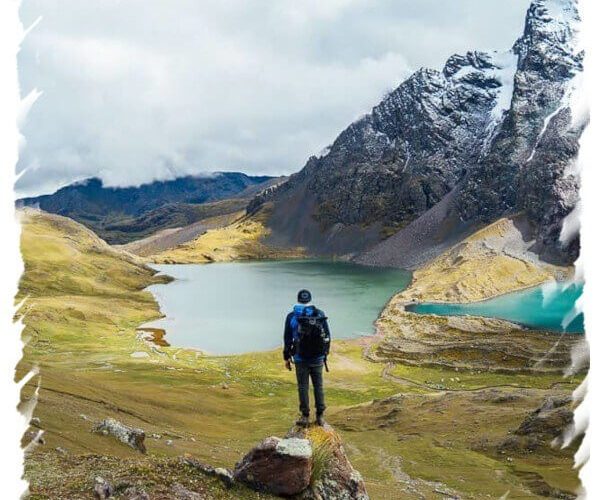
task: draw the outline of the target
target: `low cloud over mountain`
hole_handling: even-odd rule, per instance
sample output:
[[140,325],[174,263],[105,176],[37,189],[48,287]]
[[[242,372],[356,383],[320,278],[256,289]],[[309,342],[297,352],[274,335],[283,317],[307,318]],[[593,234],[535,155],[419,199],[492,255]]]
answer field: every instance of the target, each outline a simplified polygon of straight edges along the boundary
[[365,2],[361,0],[253,2],[180,2],[175,6],[161,1],[82,1],[27,0],[20,9],[26,27],[40,15],[44,17],[25,40],[18,60],[23,96],[36,88],[43,93],[33,106],[23,132],[27,142],[21,154],[19,170],[28,169],[18,183],[19,197],[49,193],[75,180],[98,176],[108,185],[131,185],[206,171],[231,170],[278,175],[297,171],[307,158],[331,142],[340,129],[368,109],[409,74],[421,66],[440,67],[449,53],[466,51],[469,47],[496,48],[506,47],[522,28],[522,14],[528,1],[458,0],[443,6],[437,0]]

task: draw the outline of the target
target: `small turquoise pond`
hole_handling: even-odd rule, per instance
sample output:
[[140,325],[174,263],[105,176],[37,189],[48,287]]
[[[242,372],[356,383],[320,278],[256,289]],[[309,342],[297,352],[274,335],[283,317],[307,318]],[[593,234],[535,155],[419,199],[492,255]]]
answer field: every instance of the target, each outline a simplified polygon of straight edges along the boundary
[[450,315],[468,315],[500,318],[519,323],[531,328],[558,332],[577,333],[584,333],[584,322],[583,313],[578,313],[574,305],[583,292],[583,283],[571,283],[569,284],[548,284],[517,292],[507,294],[483,301],[465,304],[443,303],[425,303],[410,305],[405,309],[413,312],[425,314]]

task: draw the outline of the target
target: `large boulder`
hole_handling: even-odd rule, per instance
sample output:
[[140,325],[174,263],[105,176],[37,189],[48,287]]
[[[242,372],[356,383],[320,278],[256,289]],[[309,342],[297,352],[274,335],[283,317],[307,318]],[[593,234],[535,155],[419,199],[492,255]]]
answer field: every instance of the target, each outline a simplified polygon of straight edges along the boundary
[[344,500],[368,500],[369,498],[364,481],[360,473],[354,469],[345,452],[341,439],[331,426],[327,424],[322,427],[317,426],[306,428],[293,427],[286,437],[304,438],[309,440],[313,449],[313,467],[311,475],[311,485],[299,497],[306,500],[325,500],[329,499]]
[[99,433],[105,435],[111,435],[123,443],[142,453],[146,453],[146,448],[144,443],[145,437],[145,432],[141,429],[128,426],[112,418],[107,418],[96,424],[92,430],[92,432]]
[[311,480],[312,460],[312,448],[308,439],[293,437],[282,439],[275,437],[268,437],[247,453],[236,465],[234,471],[234,478],[256,490],[284,496],[293,496],[299,494],[308,488]]
[[341,439],[330,425],[312,426],[308,428],[294,427],[288,432],[284,439],[273,437],[266,438],[248,453],[235,465],[234,478],[256,490],[277,495],[296,498],[298,500],[368,500],[365,484],[359,472],[353,468],[345,452]]

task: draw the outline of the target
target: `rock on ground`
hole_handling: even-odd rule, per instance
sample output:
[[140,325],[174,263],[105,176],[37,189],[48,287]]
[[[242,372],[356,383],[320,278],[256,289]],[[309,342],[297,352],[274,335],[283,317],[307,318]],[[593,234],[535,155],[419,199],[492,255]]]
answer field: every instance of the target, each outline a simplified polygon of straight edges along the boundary
[[346,454],[340,437],[329,424],[322,427],[312,427],[308,429],[293,427],[286,437],[308,438],[312,444],[315,457],[320,456],[321,463],[322,471],[317,478],[316,470],[313,470],[313,480],[311,486],[299,497],[308,500],[325,500],[329,499],[344,500],[368,500],[369,498],[364,481],[360,473],[353,468]]
[[137,351],[130,354],[130,357],[135,358],[146,358],[150,357],[149,353],[148,353],[144,351]]
[[114,489],[110,483],[101,477],[96,477],[95,480],[94,491],[94,495],[96,499],[102,500],[107,499],[111,497],[114,491]]
[[234,473],[235,479],[257,490],[279,495],[292,497],[298,500],[369,500],[364,482],[359,472],[353,468],[344,450],[341,439],[331,426],[327,425],[322,427],[316,426],[307,428],[293,427],[284,438],[268,437],[248,453],[236,466]]
[[146,448],[144,443],[145,437],[145,432],[141,429],[128,426],[112,418],[106,418],[95,426],[92,431],[98,433],[107,435],[111,435],[123,443],[143,453],[146,453]]
[[236,465],[234,471],[234,478],[256,490],[263,491],[277,495],[290,496],[296,495],[304,491],[310,485],[312,465],[312,449],[308,440],[294,437],[286,439],[281,439],[277,437],[268,437],[247,453]]
[[123,496],[126,500],[151,500],[150,496],[144,491],[133,486],[132,486],[125,489]]
[[179,500],[204,500],[203,496],[196,492],[189,490],[179,483],[174,483],[171,488],[171,490],[175,496]]
[[181,462],[209,476],[213,476],[219,478],[228,489],[233,486],[235,480],[231,471],[227,469],[220,467],[215,468],[210,465],[205,464],[199,461],[190,455],[187,455],[181,458]]

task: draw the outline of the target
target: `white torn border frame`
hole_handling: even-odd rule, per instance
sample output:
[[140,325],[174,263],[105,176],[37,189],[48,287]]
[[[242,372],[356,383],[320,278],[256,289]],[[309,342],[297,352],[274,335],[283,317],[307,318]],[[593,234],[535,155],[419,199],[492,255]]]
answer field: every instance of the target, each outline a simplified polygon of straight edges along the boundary
[[[16,309],[14,302],[18,281],[23,269],[19,248],[20,228],[14,216],[14,194],[15,170],[19,148],[23,146],[23,139],[19,132],[18,124],[22,123],[28,110],[40,95],[36,90],[20,101],[16,56],[20,45],[27,33],[21,24],[18,16],[19,4],[18,0],[3,0],[0,4],[0,61],[3,77],[0,81],[0,134],[2,138],[0,180],[0,221],[3,230],[4,242],[2,248],[4,285],[0,289],[0,320],[4,334],[2,354],[0,382],[4,411],[1,415],[3,434],[3,493],[6,498],[17,498],[27,490],[27,482],[21,478],[24,452],[20,445],[21,437],[27,429],[35,401],[21,408],[22,412],[14,411],[20,403],[21,387],[37,374],[32,371],[18,383],[14,383],[14,369],[20,360],[23,344],[21,340],[22,324],[12,320]],[[592,353],[598,341],[592,333],[600,330],[600,310],[594,306],[600,302],[600,240],[596,214],[600,213],[599,176],[594,154],[599,145],[595,139],[599,132],[593,118],[582,136],[580,153],[577,167],[582,178],[581,203],[565,220],[562,237],[567,241],[581,224],[582,253],[577,263],[577,274],[581,278],[585,262],[586,282],[583,296],[578,306],[585,309],[586,332]],[[600,478],[594,476],[595,469],[590,451],[594,437],[593,423],[590,419],[591,407],[597,407],[598,382],[595,378],[596,370],[592,363],[585,382],[574,392],[574,401],[581,401],[575,412],[574,426],[565,435],[565,443],[588,430],[575,457],[575,467],[581,466],[580,475],[586,491],[581,498],[600,498]],[[592,49],[599,18],[596,0],[580,0],[580,10],[583,21],[582,39],[587,51],[583,91],[591,107],[595,110],[593,89],[600,88],[595,53]],[[586,345],[573,352],[573,369],[588,358],[589,352]]]

